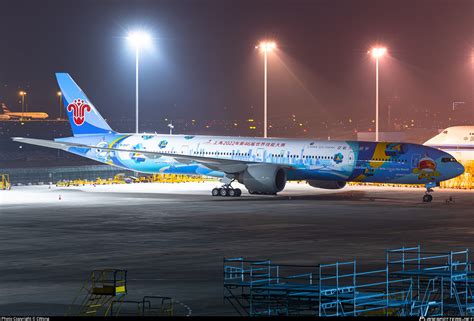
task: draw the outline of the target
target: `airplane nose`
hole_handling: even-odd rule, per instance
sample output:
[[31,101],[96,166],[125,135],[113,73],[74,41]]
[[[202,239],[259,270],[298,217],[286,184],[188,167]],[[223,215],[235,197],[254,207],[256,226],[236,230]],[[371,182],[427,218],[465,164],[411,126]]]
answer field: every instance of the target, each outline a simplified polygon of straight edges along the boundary
[[458,176],[464,173],[465,169],[463,165],[460,163],[456,161],[454,168],[454,172],[455,176]]

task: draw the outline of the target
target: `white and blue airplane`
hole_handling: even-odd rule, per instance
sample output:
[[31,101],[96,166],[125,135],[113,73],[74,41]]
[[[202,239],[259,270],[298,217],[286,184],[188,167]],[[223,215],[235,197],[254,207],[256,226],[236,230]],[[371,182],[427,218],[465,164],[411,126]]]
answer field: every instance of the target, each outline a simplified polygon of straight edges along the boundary
[[432,199],[432,188],[438,186],[440,182],[458,176],[464,172],[464,167],[449,154],[434,148],[415,144],[394,142],[322,141],[303,139],[213,136],[144,134],[128,134],[118,133],[111,129],[85,94],[67,73],[57,73],[56,77],[63,96],[63,100],[73,133],[73,137],[59,138],[54,141],[15,137],[14,141],[63,150],[107,164],[143,173],[170,173],[196,175],[204,175],[221,178],[223,186],[212,190],[212,196],[241,196],[241,189],[231,187],[232,182],[237,181],[244,185],[250,194],[275,194],[283,190],[287,182],[293,180],[305,180],[313,187],[328,189],[339,189],[344,187],[347,182],[372,182],[402,184],[424,184],[427,190],[422,200],[429,203]]

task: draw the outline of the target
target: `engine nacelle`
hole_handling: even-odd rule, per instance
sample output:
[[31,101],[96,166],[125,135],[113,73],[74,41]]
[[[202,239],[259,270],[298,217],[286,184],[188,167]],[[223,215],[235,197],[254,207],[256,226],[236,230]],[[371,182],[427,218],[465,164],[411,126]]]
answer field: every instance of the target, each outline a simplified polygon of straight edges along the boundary
[[274,194],[283,190],[287,182],[287,178],[285,170],[277,165],[265,164],[251,164],[243,173],[239,175],[238,180],[241,183],[248,189],[250,193],[263,194]]
[[345,187],[346,186],[346,182],[344,181],[336,181],[316,180],[308,180],[307,183],[311,186],[316,188],[329,189],[341,189]]

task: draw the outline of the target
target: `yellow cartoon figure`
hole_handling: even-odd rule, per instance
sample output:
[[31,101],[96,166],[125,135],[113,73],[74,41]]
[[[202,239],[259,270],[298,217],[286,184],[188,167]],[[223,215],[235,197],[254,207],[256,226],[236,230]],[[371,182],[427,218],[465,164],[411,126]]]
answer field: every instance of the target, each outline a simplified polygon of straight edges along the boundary
[[429,180],[434,180],[435,178],[436,177],[440,175],[440,172],[436,170],[436,163],[433,159],[426,157],[421,159],[420,160],[416,168],[414,168],[413,172],[414,174],[418,174],[418,179],[420,180],[424,178],[428,179]]

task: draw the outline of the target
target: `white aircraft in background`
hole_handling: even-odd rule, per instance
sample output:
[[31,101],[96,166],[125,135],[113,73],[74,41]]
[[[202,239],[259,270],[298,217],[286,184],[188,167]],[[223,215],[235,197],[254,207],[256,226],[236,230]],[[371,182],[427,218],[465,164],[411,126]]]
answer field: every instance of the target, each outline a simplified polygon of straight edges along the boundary
[[[43,112],[14,112],[10,111],[8,107],[3,103],[1,105],[4,114],[0,114],[0,119],[2,120],[25,119],[44,119],[48,118],[48,114]],[[9,118],[4,118],[7,117]]]
[[454,126],[445,129],[437,135],[430,139],[424,143],[425,146],[434,147],[449,153],[455,157],[459,161],[474,161],[474,126]]

